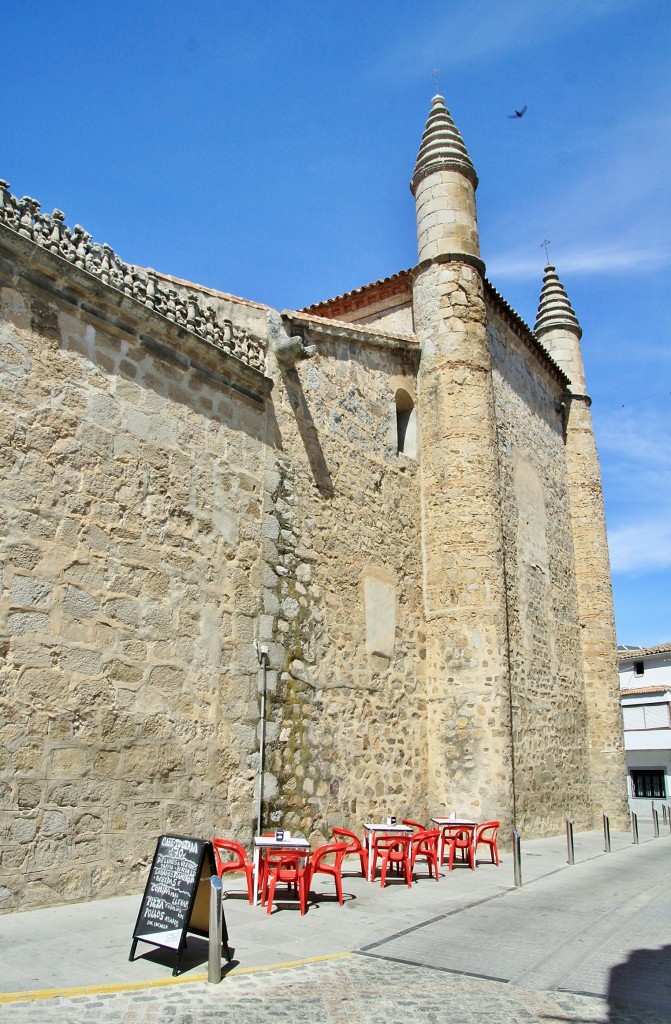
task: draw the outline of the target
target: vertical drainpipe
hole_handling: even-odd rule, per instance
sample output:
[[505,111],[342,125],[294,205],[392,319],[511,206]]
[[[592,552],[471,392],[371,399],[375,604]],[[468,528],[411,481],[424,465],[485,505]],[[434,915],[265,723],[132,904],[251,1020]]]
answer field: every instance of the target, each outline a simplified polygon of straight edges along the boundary
[[259,743],[259,754],[257,816],[257,835],[261,835],[262,831],[263,786],[265,755],[267,670],[269,660],[268,649],[266,645],[259,645],[258,640],[254,639],[254,647],[261,670],[261,697]]

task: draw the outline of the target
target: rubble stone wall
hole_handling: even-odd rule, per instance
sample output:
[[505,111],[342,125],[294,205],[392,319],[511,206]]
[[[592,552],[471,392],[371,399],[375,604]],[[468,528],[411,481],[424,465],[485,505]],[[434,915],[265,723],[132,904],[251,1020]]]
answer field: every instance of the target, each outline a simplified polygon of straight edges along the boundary
[[272,401],[280,435],[278,467],[266,496],[268,512],[277,519],[276,534],[266,563],[275,570],[264,593],[265,628],[275,672],[269,706],[268,792],[272,817],[317,839],[329,837],[333,824],[357,830],[371,817],[427,814],[425,709],[423,687],[424,639],[422,616],[418,463],[396,451],[395,393],[400,387],[414,395],[417,358],[336,338],[319,342],[315,357],[271,373],[276,381]]
[[481,821],[500,819],[507,827],[512,821],[512,775],[504,569],[499,474],[491,358],[482,279],[476,267],[455,261],[427,265],[416,275],[414,296],[417,332],[423,347],[419,378],[423,508],[424,601],[427,624],[427,684],[429,755],[427,766],[430,798],[436,814],[456,810],[459,815]]
[[573,818],[576,828],[591,828],[592,812],[585,692],[580,659],[580,634],[562,416],[560,387],[538,365],[518,334],[490,310],[489,327],[493,360],[503,515],[508,606],[516,826],[525,835],[555,834],[563,829],[565,817]]

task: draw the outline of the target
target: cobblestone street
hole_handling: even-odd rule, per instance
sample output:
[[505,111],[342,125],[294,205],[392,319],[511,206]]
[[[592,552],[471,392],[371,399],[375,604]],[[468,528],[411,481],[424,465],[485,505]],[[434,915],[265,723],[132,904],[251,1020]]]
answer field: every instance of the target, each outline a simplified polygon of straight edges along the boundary
[[215,1021],[245,1020],[251,1024],[301,1020],[307,1024],[389,1024],[397,1021],[466,1024],[495,1021],[504,1024],[549,1024],[559,1021],[590,1024],[667,1024],[671,1016],[654,1009],[610,1004],[603,999],[560,992],[533,992],[508,984],[479,980],[434,969],[354,955],[343,959],[254,974],[234,974],[215,987],[200,981],[150,990],[10,1004],[2,1008],[7,1024],[76,1022],[80,1024],[147,1024],[172,1020],[178,1024],[208,1024]]

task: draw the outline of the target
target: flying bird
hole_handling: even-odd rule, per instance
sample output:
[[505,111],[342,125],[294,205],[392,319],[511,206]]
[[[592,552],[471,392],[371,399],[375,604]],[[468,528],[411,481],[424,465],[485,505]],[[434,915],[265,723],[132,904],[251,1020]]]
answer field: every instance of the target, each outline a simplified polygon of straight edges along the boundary
[[524,105],[521,110],[517,110],[511,115],[507,115],[512,119],[519,119],[523,117],[527,109],[527,105]]

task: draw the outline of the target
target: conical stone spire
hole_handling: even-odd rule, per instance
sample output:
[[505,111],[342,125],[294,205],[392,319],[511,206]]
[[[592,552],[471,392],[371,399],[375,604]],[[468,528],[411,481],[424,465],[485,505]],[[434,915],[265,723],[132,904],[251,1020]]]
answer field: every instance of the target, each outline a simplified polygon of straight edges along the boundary
[[534,331],[539,339],[549,331],[557,329],[573,331],[579,339],[582,335],[582,330],[563,286],[559,280],[554,266],[548,264],[545,269],[537,316]]
[[432,106],[422,138],[410,187],[414,196],[418,186],[423,179],[437,170],[446,169],[459,171],[467,177],[475,189],[478,183],[478,178],[463,140],[446,107],[444,97],[436,94],[432,100]]

